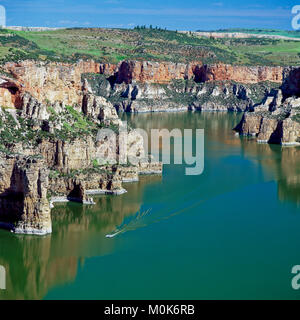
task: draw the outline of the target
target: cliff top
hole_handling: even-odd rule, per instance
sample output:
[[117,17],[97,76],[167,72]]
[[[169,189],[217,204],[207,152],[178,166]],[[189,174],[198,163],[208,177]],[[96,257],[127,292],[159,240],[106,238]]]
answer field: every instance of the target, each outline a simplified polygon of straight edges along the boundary
[[245,28],[230,28],[228,29],[222,29],[206,31],[204,30],[199,30],[195,31],[201,34],[208,34],[219,35],[219,37],[234,37],[238,38],[243,37],[257,37],[261,38],[261,37],[277,39],[285,39],[287,40],[296,39],[300,41],[300,32],[298,31],[290,30],[268,29],[253,28],[249,29]]
[[125,59],[138,60],[165,61],[180,62],[199,61],[210,64],[220,62],[237,65],[287,66],[292,65],[296,66],[300,65],[300,42],[291,40],[260,38],[255,37],[247,38],[225,38],[201,37],[192,33],[184,33],[153,28],[137,27],[133,29],[116,29],[82,28],[36,31],[0,30],[0,62],[15,61],[30,59],[49,61],[74,62],[80,60],[93,59],[97,61],[115,63]]

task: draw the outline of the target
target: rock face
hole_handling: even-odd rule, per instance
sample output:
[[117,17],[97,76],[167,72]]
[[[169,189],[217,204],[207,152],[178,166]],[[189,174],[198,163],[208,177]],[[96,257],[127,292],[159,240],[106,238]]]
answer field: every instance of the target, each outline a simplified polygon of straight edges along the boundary
[[[85,85],[88,91],[94,94],[103,96],[109,99],[118,111],[135,112],[206,110],[222,111],[226,110],[243,111],[261,101],[271,88],[278,88],[283,79],[284,71],[283,67],[257,67],[235,66],[222,64],[210,65],[204,65],[200,62],[195,62],[188,64],[165,62],[166,63],[133,61],[124,61],[117,65],[100,65],[100,75],[87,75],[85,79]],[[288,74],[287,69],[284,74]]]
[[285,145],[298,145],[300,141],[300,68],[293,67],[283,69],[282,84],[279,89],[271,89],[265,97],[260,103],[253,106],[245,113],[239,125],[235,128],[240,134],[256,136],[258,142],[262,142],[275,143]]
[[167,83],[175,79],[189,79],[193,76],[198,64],[193,64],[171,63],[164,63],[144,61],[123,61],[118,67],[116,74],[116,83],[124,83],[128,84],[133,81],[153,83]]
[[118,66],[104,65],[100,72],[108,76],[114,76],[116,79],[116,83],[124,83],[129,84],[133,81],[145,83],[167,83],[172,80],[181,79],[192,79],[197,82],[216,81],[221,81],[228,80],[246,84],[262,82],[267,81],[281,83],[283,79],[283,67],[258,67],[236,66],[222,64],[208,65],[204,65],[200,62],[195,62],[188,64],[166,62],[164,63],[144,61],[123,61]]
[[278,88],[280,84],[268,82],[262,82],[258,84],[243,84],[230,81],[211,81],[198,83],[193,80],[187,80],[177,79],[163,84],[144,82],[131,81],[131,83],[122,82],[111,85],[109,80],[105,77],[101,75],[86,75],[85,82],[86,90],[95,95],[100,95],[105,97],[110,100],[118,111],[133,112],[175,111],[198,110],[206,111],[210,110],[219,111],[243,111],[261,101],[272,88]]
[[300,142],[300,99],[296,97],[290,97],[282,101],[283,94],[280,89],[270,93],[262,104],[255,106],[251,112],[246,112],[243,117],[239,125],[234,129],[243,135],[249,135],[256,136],[258,142],[278,143],[284,145],[298,145]]
[[[113,105],[106,98],[92,94],[81,75],[88,73],[100,74],[100,66],[104,70],[105,66],[92,62],[80,62],[74,65],[26,61],[18,63],[7,63],[4,67],[6,74],[1,77],[0,86],[2,103],[6,106],[1,111],[0,133],[1,137],[0,154],[1,165],[0,170],[1,181],[0,186],[0,224],[18,233],[31,233],[43,235],[51,232],[51,223],[50,208],[55,201],[78,201],[85,204],[93,204],[90,194],[101,193],[119,194],[125,191],[122,186],[122,181],[137,181],[140,173],[161,173],[162,165],[158,163],[145,163],[147,157],[144,153],[143,137],[129,128],[128,140],[125,144],[127,155],[139,160],[134,164],[120,164],[119,128],[123,125]],[[109,130],[107,134],[98,138],[99,129]]]
[[23,158],[9,158],[1,156],[1,162],[0,173],[2,182],[0,188],[0,220],[13,225],[13,230],[18,233],[46,234],[52,232],[49,203],[47,198],[48,182],[48,170],[44,162]]
[[19,63],[6,63],[2,68],[13,76],[15,82],[9,87],[14,89],[20,94],[27,92],[41,103],[53,103],[57,101],[63,102],[67,105],[81,104],[83,93],[81,89],[82,85],[81,80],[81,75],[84,73],[100,73],[100,64],[92,61],[87,62],[81,61],[74,65],[59,63],[33,62],[35,61],[23,61]]
[[[2,77],[0,82],[1,104],[10,107],[20,108],[29,102],[28,94],[39,103],[44,105],[61,103],[73,106],[80,106],[84,97],[83,84],[88,91],[87,83],[82,83],[82,74],[91,74],[102,75],[107,81],[105,90],[110,91],[112,87],[116,93],[122,91],[122,95],[126,95],[126,90],[133,95],[131,100],[140,99],[141,111],[145,111],[145,105],[149,102],[155,101],[157,97],[149,98],[156,90],[161,101],[164,95],[165,86],[177,80],[186,81],[190,80],[194,83],[222,82],[227,81],[248,85],[264,82],[271,82],[281,84],[284,76],[287,77],[293,71],[279,67],[256,67],[234,66],[222,64],[210,65],[204,65],[200,62],[195,62],[188,64],[166,62],[132,61],[122,61],[118,65],[97,63],[93,61],[81,61],[75,64],[56,63],[46,62],[23,61],[18,63],[6,63],[2,68],[7,74],[11,74],[11,78]],[[138,107],[129,105],[128,101],[119,108],[137,111]],[[189,108],[186,103],[177,108],[173,103],[168,109],[183,110]],[[167,108],[165,102],[163,107],[155,106],[152,111],[159,111]],[[184,84],[179,93],[190,91],[198,89],[184,88]],[[40,107],[35,107],[34,110],[40,110]],[[124,86],[128,87],[124,92]],[[211,105],[206,108],[212,109]],[[32,109],[27,112],[32,113]]]
[[300,96],[300,68],[294,67],[289,67],[291,68],[286,68],[284,69],[283,78],[282,90],[285,98],[293,96]]
[[203,81],[220,81],[229,80],[247,84],[252,83],[256,83],[266,81],[281,83],[283,79],[283,67],[258,67],[236,66],[220,64],[216,64],[218,65],[204,66],[199,75]]

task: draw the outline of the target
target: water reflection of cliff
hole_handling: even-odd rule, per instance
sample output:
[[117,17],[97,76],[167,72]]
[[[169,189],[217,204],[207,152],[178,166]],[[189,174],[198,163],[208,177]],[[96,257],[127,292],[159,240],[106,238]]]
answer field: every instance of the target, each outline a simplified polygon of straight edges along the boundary
[[[300,147],[283,147],[272,145],[262,145],[260,148],[260,152],[266,153],[270,154],[269,159],[262,159],[261,162],[264,169],[269,171],[272,170],[275,172],[275,179],[277,180],[278,190],[278,198],[283,202],[287,201],[295,203],[299,206],[300,204],[300,165],[299,161],[300,157]],[[244,151],[248,152],[247,147]]]
[[229,116],[225,113],[202,113],[202,119],[205,119],[205,126],[214,130],[205,130],[205,135],[207,134],[221,142],[228,145],[234,145],[240,148],[244,156],[258,163],[262,166],[265,176],[277,181],[278,191],[278,199],[283,202],[287,201],[295,203],[299,206],[300,204],[300,147],[289,147],[277,145],[257,143],[255,138],[240,137],[236,136],[232,130],[238,122],[240,115],[238,114],[232,114]]
[[74,203],[56,205],[52,212],[54,234],[45,237],[19,236],[3,231],[0,232],[0,264],[6,268],[6,290],[0,290],[0,299],[42,299],[52,287],[74,281],[76,277],[79,265],[84,264],[84,260],[89,257],[109,254],[113,252],[115,243],[113,239],[108,239],[104,236],[123,222],[125,218],[135,214],[139,210],[143,200],[144,187],[149,183],[158,183],[162,180],[160,176],[144,176],[139,182],[125,185],[128,193],[121,196],[103,196],[95,198],[96,206],[84,206]]
[[244,155],[252,160],[260,163],[266,176],[269,176],[276,181],[277,181],[278,195],[279,200],[283,202],[287,201],[292,202],[299,206],[300,204],[300,147],[283,147],[279,145],[261,144],[257,143],[255,139],[240,138],[242,139],[239,139]]
[[281,202],[287,201],[295,203],[299,206],[300,204],[300,147],[283,147],[279,145],[263,144],[257,143],[255,138],[239,137],[234,134],[231,129],[234,128],[239,121],[241,114],[232,114],[229,116],[223,113],[216,114],[214,113],[205,113],[202,115],[207,126],[214,129],[212,133],[211,130],[206,130],[205,134],[213,135],[214,138],[223,143],[232,145],[239,146],[244,156],[256,162],[260,163],[263,169],[265,175],[277,181],[278,191],[278,197]]

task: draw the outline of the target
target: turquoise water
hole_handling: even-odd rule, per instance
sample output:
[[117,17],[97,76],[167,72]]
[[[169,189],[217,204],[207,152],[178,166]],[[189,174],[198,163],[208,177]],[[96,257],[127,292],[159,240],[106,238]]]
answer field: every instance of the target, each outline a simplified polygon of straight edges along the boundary
[[[97,196],[95,206],[83,206],[75,203],[56,205],[53,211],[53,234],[46,237],[17,236],[0,230],[0,264],[7,269],[7,291],[0,290],[0,298],[19,299],[226,299],[300,299],[300,292],[291,288],[292,266],[300,263],[300,175],[299,148],[273,145],[257,144],[254,139],[236,137],[231,130],[238,122],[242,115],[227,113],[167,113],[163,114],[146,114],[124,117],[136,128],[205,128],[205,169],[201,176],[184,176],[185,165],[165,165],[163,176],[146,176],[136,183],[124,184],[129,193],[119,196]],[[115,232],[116,228],[123,231],[113,238],[104,237]]]

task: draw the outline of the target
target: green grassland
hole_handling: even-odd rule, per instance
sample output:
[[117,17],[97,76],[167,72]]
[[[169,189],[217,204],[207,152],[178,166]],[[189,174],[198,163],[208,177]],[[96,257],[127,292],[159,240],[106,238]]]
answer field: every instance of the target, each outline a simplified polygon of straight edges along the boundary
[[181,62],[198,61],[205,63],[211,63],[220,62],[241,65],[300,65],[300,41],[253,38],[245,39],[210,39],[205,37],[201,38],[188,34],[180,33],[173,31],[150,28],[120,29],[102,29],[74,28],[40,32],[0,30],[0,62],[13,61],[28,59],[51,61],[75,62],[81,59],[93,59],[97,61],[115,63],[126,59]]

